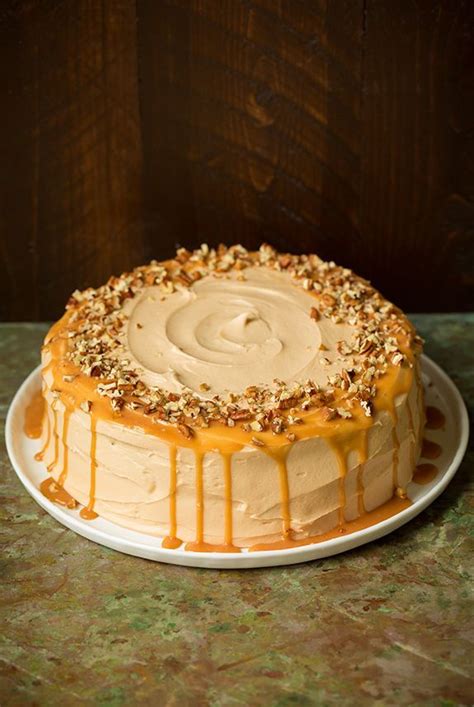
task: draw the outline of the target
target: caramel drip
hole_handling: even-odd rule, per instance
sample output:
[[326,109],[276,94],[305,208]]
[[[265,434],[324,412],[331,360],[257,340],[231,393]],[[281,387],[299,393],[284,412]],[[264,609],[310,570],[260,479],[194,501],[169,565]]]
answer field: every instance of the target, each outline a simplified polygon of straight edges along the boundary
[[392,471],[392,480],[394,488],[397,489],[399,484],[398,483],[398,477],[399,455],[399,451],[400,445],[396,425],[393,426],[392,433],[393,450]]
[[262,447],[262,451],[276,461],[279,477],[280,503],[282,522],[282,532],[283,538],[289,537],[291,533],[291,523],[290,502],[289,485],[287,465],[287,456],[291,445],[285,445],[287,446],[274,448]]
[[422,441],[422,445],[421,456],[428,459],[436,459],[441,455],[442,451],[442,447],[438,444],[430,440],[424,438]]
[[332,447],[336,457],[339,469],[339,475],[338,494],[339,498],[338,505],[338,522],[340,528],[345,523],[345,517],[344,513],[346,504],[346,493],[345,484],[347,473],[347,460],[346,451],[341,446],[334,442],[331,443]]
[[162,540],[162,547],[166,549],[175,549],[183,543],[177,536],[177,507],[176,503],[177,483],[177,450],[175,445],[170,445],[169,450],[170,479],[169,490],[169,495],[170,503],[169,507],[170,523],[169,535]]
[[[213,544],[204,542],[204,499],[203,476],[203,461],[204,453],[199,451],[195,451],[196,467],[196,541],[186,543],[185,550],[196,552],[232,552],[239,553],[240,549],[232,544],[232,536],[231,543],[227,542],[227,533],[223,544]],[[230,499],[230,509],[232,512],[232,499]],[[231,455],[229,453],[229,468]],[[226,513],[226,527],[227,525],[227,511]],[[229,531],[232,533],[232,526]]]
[[[393,457],[392,455],[392,482],[394,489],[398,489],[398,476],[399,454],[400,443],[397,430],[398,418],[395,401],[396,395],[394,395],[392,399],[386,404],[385,409],[391,416],[393,426],[392,431]],[[405,392],[400,390],[398,393]]]
[[74,498],[52,478],[49,477],[40,484],[40,491],[48,500],[68,508],[72,509],[76,507],[77,503]]
[[414,439],[410,442],[409,448],[410,456],[410,470],[412,474],[415,466],[415,447],[416,441],[414,437],[414,427],[413,414],[410,406],[407,402],[408,421],[409,431],[409,436]]
[[267,543],[257,544],[249,548],[249,551],[274,550],[285,549],[302,546],[315,543],[319,543],[344,536],[372,526],[397,514],[412,505],[410,499],[404,499],[394,496],[391,500],[375,509],[352,521],[345,521],[343,525],[337,527],[326,533],[298,540],[290,539],[280,541],[273,543]]
[[186,550],[201,551],[205,551],[204,534],[204,501],[203,468],[203,453],[197,450],[195,450],[195,456],[196,504],[196,538],[194,542],[186,543],[185,548]]
[[357,499],[359,516],[363,515],[366,511],[364,501],[363,471],[363,466],[366,462],[368,457],[368,434],[367,430],[361,430],[361,442],[359,448],[359,467],[357,475]]
[[425,425],[425,419],[424,412],[425,408],[424,403],[424,391],[421,376],[418,365],[415,365],[415,380],[417,385],[418,397],[418,407],[420,415],[418,434],[418,438],[421,439],[423,433],[423,429]]
[[[423,391],[419,369],[418,362],[414,360],[412,369],[408,369],[414,372],[409,375],[406,374],[407,369],[401,368],[391,387],[390,392],[385,388],[378,390],[376,398],[376,408],[387,411],[391,417],[393,425],[392,432],[393,453],[392,464],[392,480],[394,489],[398,489],[398,473],[400,444],[397,430],[398,420],[398,416],[396,406],[397,397],[403,394],[409,395],[413,374],[417,385],[418,403],[422,412],[423,408]],[[420,437],[424,423],[423,414],[420,413]],[[407,396],[406,403],[407,410],[410,410]],[[401,495],[406,495],[403,489]]]
[[443,428],[445,426],[446,420],[445,416],[441,410],[436,407],[432,406],[426,406],[426,428],[429,429],[435,430]]
[[37,439],[41,436],[45,405],[44,404],[44,400],[41,389],[35,392],[25,410],[24,429],[26,436],[32,439]]
[[48,446],[50,441],[51,431],[51,425],[49,416],[47,412],[45,417],[46,421],[47,432],[46,435],[46,439],[43,446],[40,451],[36,453],[34,457],[36,461],[42,461],[46,450]]
[[96,419],[92,414],[90,418],[91,424],[90,466],[90,483],[89,502],[87,506],[81,509],[80,516],[85,520],[92,520],[98,517],[94,510],[96,486],[96,469],[97,465],[96,456],[96,443],[97,439],[96,426]]
[[425,463],[417,466],[412,481],[417,484],[422,485],[428,484],[434,480],[438,473],[438,468],[433,464],[429,463]]
[[196,463],[196,541],[198,544],[202,544],[204,540],[204,490],[203,467],[203,453],[196,453],[195,457]]
[[69,421],[70,415],[70,411],[67,407],[64,412],[63,425],[62,439],[63,447],[63,469],[59,477],[58,482],[59,486],[64,486],[64,483],[67,477],[68,469],[68,449],[67,440]]
[[52,462],[47,467],[50,472],[54,469],[56,465],[58,460],[59,448],[59,439],[57,427],[57,412],[54,406],[52,406],[53,418],[53,427],[54,449],[54,457]]
[[291,530],[290,500],[289,491],[288,472],[286,462],[287,453],[285,451],[285,454],[279,455],[277,459],[279,475],[281,506],[281,511],[283,522],[283,537],[289,537]]
[[232,503],[233,499],[232,492],[232,454],[222,454],[224,475],[225,493],[225,510],[224,545],[229,546],[233,546],[233,507]]
[[353,451],[357,452],[359,469],[358,468],[356,481],[357,487],[357,502],[359,515],[365,513],[364,499],[363,498],[364,491],[362,473],[363,475],[363,464],[367,461],[368,451],[368,430],[365,428],[358,430],[353,430],[350,434],[346,434],[339,436],[335,436],[327,440],[336,458],[339,470],[338,499],[338,523],[341,527],[345,521],[345,508],[347,503],[346,484],[346,479],[348,471],[347,459],[349,454]]

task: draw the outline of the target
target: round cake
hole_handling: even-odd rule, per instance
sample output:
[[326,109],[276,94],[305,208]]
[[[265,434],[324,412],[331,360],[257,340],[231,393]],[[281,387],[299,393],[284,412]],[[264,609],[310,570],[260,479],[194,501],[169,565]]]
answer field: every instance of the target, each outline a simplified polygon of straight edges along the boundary
[[42,376],[45,405],[41,457],[52,476],[43,491],[69,505],[82,504],[82,517],[94,518],[97,514],[122,526],[162,538],[163,547],[174,548],[184,543],[189,551],[237,551],[241,548],[268,549],[315,541],[332,533],[347,532],[348,525],[397,499],[402,504],[419,454],[424,421],[420,365],[421,341],[403,313],[366,282],[349,270],[311,255],[280,254],[266,244],[253,253],[240,246],[210,248],[204,244],[197,250],[178,249],[175,259],[150,264],[109,280],[103,287],[74,292],[61,319],[49,331],[42,352]]

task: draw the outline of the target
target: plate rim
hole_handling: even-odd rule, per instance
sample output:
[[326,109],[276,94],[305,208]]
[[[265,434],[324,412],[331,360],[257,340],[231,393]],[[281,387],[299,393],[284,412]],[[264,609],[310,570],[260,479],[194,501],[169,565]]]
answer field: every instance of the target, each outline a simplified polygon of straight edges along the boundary
[[[161,538],[138,533],[101,518],[120,530],[156,540],[156,547],[123,536],[116,537],[100,528],[94,527],[91,521],[85,521],[45,498],[23,469],[21,460],[15,450],[14,418],[21,408],[24,395],[40,374],[41,364],[31,371],[15,393],[8,408],[5,425],[6,448],[14,471],[29,494],[53,518],[76,533],[92,541],[121,552],[153,561],[192,567],[227,569],[247,569],[259,567],[294,564],[335,555],[361,546],[378,539],[394,531],[411,520],[424,510],[445,490],[457,471],[465,455],[469,438],[469,418],[465,403],[457,386],[447,373],[426,354],[421,354],[422,373],[434,375],[453,397],[455,412],[460,418],[454,422],[459,424],[459,442],[455,452],[438,482],[410,506],[396,514],[373,525],[342,536],[316,543],[284,549],[255,551],[236,554],[213,552],[192,552],[184,550],[184,545],[174,550],[164,549],[159,545]],[[435,384],[440,397],[445,398]]]

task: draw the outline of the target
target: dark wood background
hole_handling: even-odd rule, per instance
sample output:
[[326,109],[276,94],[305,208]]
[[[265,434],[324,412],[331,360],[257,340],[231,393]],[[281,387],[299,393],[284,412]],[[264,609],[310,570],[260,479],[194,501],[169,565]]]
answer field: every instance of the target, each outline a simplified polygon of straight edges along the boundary
[[0,113],[1,157],[1,319],[55,319],[73,288],[101,284],[108,276],[153,258],[170,257],[176,244],[241,242],[250,248],[266,240],[282,250],[313,251],[357,270],[408,311],[465,310],[473,307],[474,263],[474,7],[473,0],[4,0],[0,6],[2,109]]

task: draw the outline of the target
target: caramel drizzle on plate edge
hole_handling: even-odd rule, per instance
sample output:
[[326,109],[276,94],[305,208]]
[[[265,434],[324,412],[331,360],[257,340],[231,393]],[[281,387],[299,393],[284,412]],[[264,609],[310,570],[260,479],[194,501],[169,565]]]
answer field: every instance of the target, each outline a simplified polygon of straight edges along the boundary
[[[418,484],[423,485],[431,483],[437,475],[438,469],[434,463],[421,463],[416,466],[413,477],[413,481]],[[426,406],[426,421],[425,428],[428,430],[438,430],[444,428],[446,422],[446,418],[441,410],[434,406]],[[442,449],[440,445],[430,440],[423,439],[422,442],[421,456],[430,459],[435,459],[441,455]]]
[[[170,466],[169,507],[169,535],[162,540],[162,547],[170,549],[179,547],[183,542],[177,537],[177,447],[182,446],[194,449],[196,476],[196,540],[185,544],[186,551],[240,552],[233,544],[232,492],[232,455],[249,443],[249,434],[238,428],[223,428],[213,424],[207,429],[198,430],[195,437],[186,440],[173,426],[152,422],[138,412],[126,409],[120,413],[120,422],[130,427],[139,426],[146,432],[159,437],[168,444]],[[298,439],[320,436],[325,438],[335,454],[339,468],[339,525],[327,533],[303,539],[292,539],[290,497],[286,457],[291,446],[288,441],[264,431],[260,436],[263,445],[260,450],[272,457],[278,470],[282,521],[282,541],[255,545],[250,550],[278,549],[318,542],[369,526],[398,512],[411,504],[403,493],[368,514],[364,506],[363,465],[367,458],[367,437],[374,420],[360,413],[355,419],[324,423],[315,411],[304,416],[304,425],[298,428]],[[42,483],[41,490],[49,499],[71,508],[77,503],[64,488],[68,472],[68,429],[71,412],[77,408],[79,400],[91,400],[90,419],[90,487],[88,504],[80,510],[81,517],[89,520],[95,518],[97,421],[102,420],[118,421],[105,399],[97,394],[93,381],[83,374],[76,375],[78,370],[60,355],[65,351],[67,339],[60,336],[59,325],[65,323],[61,320],[53,328],[47,344],[53,357],[42,372],[52,371],[55,390],[64,407],[61,436],[63,466],[57,480],[50,478]],[[391,367],[378,382],[378,391],[374,403],[374,411],[387,411],[392,419],[393,458],[392,463],[393,487],[398,488],[399,442],[395,401],[399,395],[408,394],[415,375],[418,386],[417,408],[423,410],[423,391],[418,369],[412,366]],[[206,452],[218,447],[222,458],[225,494],[224,513],[224,541],[221,546],[204,542],[204,460]],[[345,521],[347,458],[352,449],[358,453],[357,498],[359,518],[350,522]],[[41,435],[41,422],[44,418],[44,400],[40,390],[26,409],[24,430],[29,437],[36,438]],[[58,413],[55,400],[52,405],[53,425],[46,413],[47,432],[44,446],[34,457],[41,460],[53,436],[54,442],[54,458],[47,470],[51,472],[56,469],[59,459]],[[431,464],[421,464],[415,471],[414,482],[430,483],[438,470]],[[427,426],[437,430],[444,423],[443,414],[429,407],[430,418],[435,421]],[[425,455],[433,458],[441,453],[441,447],[424,439]],[[414,433],[413,413],[407,400],[409,435]],[[64,375],[75,375],[73,385],[64,382]],[[410,447],[411,468],[414,467],[414,443]],[[425,423],[424,415],[420,413],[420,433]]]

